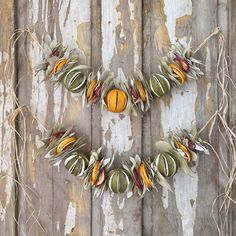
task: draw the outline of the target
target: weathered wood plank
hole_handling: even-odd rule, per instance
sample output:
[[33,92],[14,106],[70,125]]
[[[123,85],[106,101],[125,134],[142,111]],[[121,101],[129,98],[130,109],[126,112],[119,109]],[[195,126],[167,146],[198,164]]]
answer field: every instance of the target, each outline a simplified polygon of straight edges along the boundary
[[[217,194],[218,185],[217,176],[218,165],[215,160],[210,160],[205,157],[200,157],[199,165],[197,168],[197,172],[192,178],[180,172],[173,179],[172,185],[174,190],[174,195],[164,189],[160,193],[145,197],[144,204],[144,232],[148,235],[154,235],[159,233],[167,235],[198,235],[204,233],[204,235],[213,235],[216,233],[211,216],[211,202]],[[191,1],[186,0],[178,2],[174,1],[154,1],[149,6],[144,4],[144,16],[146,17],[147,27],[150,27],[151,42],[149,47],[151,51],[146,54],[146,59],[151,61],[150,66],[150,71],[155,73],[156,69],[154,59],[156,55],[160,55],[167,51],[168,42],[174,43],[176,38],[182,38],[186,35],[193,36],[193,44],[197,45],[204,38],[199,38],[200,35],[208,35],[216,25],[216,12],[217,6],[212,3],[205,3],[195,2],[193,6]],[[207,119],[216,107],[213,99],[207,103],[202,93],[207,94],[205,89],[212,83],[213,77],[208,71],[214,71],[214,65],[216,61],[216,54],[213,49],[213,44],[211,40],[211,46],[209,50],[212,54],[208,55],[206,60],[206,52],[199,54],[199,57],[206,61],[211,60],[212,66],[207,63],[207,71],[206,78],[201,79],[200,85],[193,83],[186,84],[182,89],[173,89],[170,97],[166,97],[163,101],[154,101],[151,113],[151,128],[152,145],[158,139],[166,135],[168,131],[178,128],[190,128],[192,121],[196,121],[199,128]],[[210,175],[217,177],[209,183]],[[207,191],[207,198],[201,195]],[[202,22],[212,22],[207,26]],[[200,14],[204,7],[205,15]],[[150,221],[155,222],[151,228]],[[214,94],[214,99],[217,99],[216,94]],[[151,154],[155,154],[154,149]],[[195,110],[191,109],[195,106]]]
[[[228,31],[228,40],[226,41],[228,44],[229,55],[231,63],[230,64],[230,75],[236,85],[236,63],[235,65],[236,59],[235,51],[236,49],[236,39],[235,41],[236,33],[236,10],[235,12],[236,6],[236,1],[234,0],[230,0],[232,1],[228,1],[228,3],[226,7],[225,7],[228,11],[228,25],[227,23]],[[230,91],[231,89],[232,95],[229,106],[230,113],[229,115],[229,119],[230,127],[235,127],[236,123],[236,110],[235,106],[236,96],[235,88],[231,86]],[[231,210],[229,218],[229,223],[230,227],[228,235],[232,236],[235,234],[236,230],[236,208],[234,203],[231,203]],[[235,181],[233,185],[232,199],[236,200],[236,188]]]
[[[141,60],[141,17],[141,3],[138,1],[111,1],[103,0],[101,4],[101,24],[102,46],[101,50],[103,68],[112,70],[116,75],[116,80],[125,80],[125,77],[133,72],[136,66],[140,66]],[[132,199],[125,199],[121,196],[114,196],[109,193],[105,193],[101,200],[96,200],[93,206],[93,235],[141,235],[141,202],[138,202],[136,196]],[[102,143],[107,149],[107,155],[112,155],[112,153],[117,152],[117,156],[116,165],[120,165],[122,158],[127,158],[129,154],[140,153],[141,141],[141,121],[139,117],[129,116],[110,113],[106,111],[102,111],[101,116],[101,132]]]
[[[34,122],[31,126],[29,117],[28,122],[27,138],[28,136],[27,150],[26,181],[28,185],[34,189],[38,196],[40,202],[35,201],[36,213],[45,232],[36,224],[32,225],[33,220],[22,222],[25,227],[25,232],[30,233],[33,231],[35,235],[60,235],[64,234],[79,235],[90,235],[90,192],[86,191],[81,196],[82,182],[67,173],[64,167],[58,169],[51,169],[47,160],[35,159],[35,149],[40,145],[38,141],[45,133],[42,127]],[[35,26],[35,35],[40,44],[42,44],[43,37],[47,31],[56,41],[61,41],[71,49],[78,47],[83,51],[89,64],[90,60],[90,2],[80,1],[66,1],[59,3],[56,1],[30,1],[20,2],[21,6],[27,6],[28,12],[28,16],[22,14],[19,18],[23,18],[21,27],[30,26]],[[33,79],[24,80],[21,84],[20,93],[21,102],[26,103],[29,107],[49,130],[56,124],[61,122],[65,125],[74,125],[83,135],[90,134],[90,113],[88,109],[82,109],[82,103],[78,96],[73,95],[66,91],[64,87],[60,86],[56,89],[50,81],[43,81],[44,77],[43,73],[34,76],[33,70],[27,70],[23,63],[21,74]],[[28,41],[29,56],[32,68],[39,62],[41,54],[40,49],[34,42]],[[29,210],[25,210],[22,217],[27,218],[31,214]]]
[[[1,139],[0,148],[0,180],[1,178],[0,187],[0,235],[7,235],[11,236],[15,235],[15,223],[14,219],[15,211],[15,202],[14,183],[13,179],[15,178],[14,171],[14,164],[15,162],[14,157],[15,153],[12,146],[12,142],[13,136],[11,130],[9,121],[3,121],[6,119],[10,112],[12,112],[15,104],[12,96],[12,87],[15,83],[14,78],[9,77],[11,76],[4,77],[4,68],[6,63],[10,56],[8,50],[8,40],[13,32],[14,30],[14,0],[6,1],[0,0],[0,18],[2,25],[0,31],[0,69],[1,73],[0,86],[0,111],[1,109],[0,118],[0,141]],[[14,53],[12,50],[12,55]]]

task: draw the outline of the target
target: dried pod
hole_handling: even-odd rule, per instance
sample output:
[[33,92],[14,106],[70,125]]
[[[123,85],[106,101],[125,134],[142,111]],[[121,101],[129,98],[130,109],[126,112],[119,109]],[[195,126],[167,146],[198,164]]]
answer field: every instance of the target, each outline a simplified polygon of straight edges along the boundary
[[93,187],[96,183],[98,178],[100,166],[100,161],[96,161],[96,162],[93,167],[91,175],[91,184]]
[[185,72],[180,68],[176,65],[172,64],[167,65],[172,69],[173,73],[177,75],[178,77],[178,79],[182,85],[186,80],[187,78]]
[[180,67],[183,71],[187,73],[189,70],[189,65],[187,61],[187,60],[184,59],[178,56],[176,56],[174,60]]
[[61,141],[56,148],[56,154],[61,154],[62,152],[63,151],[69,146],[75,142],[76,142],[77,138],[75,137],[67,137]]
[[119,89],[111,89],[107,94],[105,98],[105,102],[108,110],[112,112],[119,113],[124,111],[126,107],[128,99],[126,93],[123,91]]
[[86,84],[86,74],[78,67],[76,67],[67,72],[64,78],[64,84],[67,89],[71,92],[76,93],[78,93],[82,91]]
[[161,97],[163,96],[170,91],[170,84],[167,78],[160,74],[155,74],[151,76],[150,81],[150,86],[152,91],[157,97]]
[[65,166],[68,171],[72,174],[76,176],[82,176],[87,168],[88,166],[88,161],[87,157],[83,154],[81,153],[73,152],[72,154],[65,159]]
[[175,175],[178,169],[178,162],[177,158],[173,158],[175,157],[169,153],[165,152],[162,153],[161,153],[155,158],[154,162],[157,168],[156,168],[163,176],[167,177]]
[[143,185],[141,181],[140,176],[136,168],[134,168],[133,171],[133,179],[136,187],[140,190],[144,189],[143,188]]
[[110,190],[115,193],[124,193],[128,191],[130,182],[130,177],[125,170],[121,169],[113,169],[109,174],[108,185]]

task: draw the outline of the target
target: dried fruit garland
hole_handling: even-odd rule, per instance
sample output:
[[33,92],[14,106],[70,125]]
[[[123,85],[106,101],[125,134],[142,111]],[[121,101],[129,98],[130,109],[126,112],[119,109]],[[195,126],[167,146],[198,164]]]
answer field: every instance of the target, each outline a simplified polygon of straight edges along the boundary
[[104,158],[101,153],[102,148],[91,151],[89,157],[80,151],[86,144],[85,139],[74,132],[72,127],[68,129],[57,127],[50,132],[46,139],[42,140],[45,144],[40,148],[40,152],[47,158],[53,166],[64,164],[66,169],[73,175],[81,177],[84,181],[84,189],[91,187],[95,188],[95,196],[100,196],[104,191],[108,189],[114,193],[127,193],[128,198],[136,193],[142,198],[147,190],[157,189],[160,185],[172,190],[166,178],[175,175],[179,169],[183,169],[184,172],[191,175],[191,165],[197,161],[199,151],[208,154],[208,150],[203,146],[203,142],[197,135],[196,129],[193,129],[189,132],[185,130],[181,130],[175,133],[171,133],[167,139],[157,142],[156,146],[160,153],[153,160],[150,158],[142,159],[137,155],[130,157],[128,161],[122,163],[122,167],[117,168],[113,168],[114,155],[110,158]]
[[40,64],[36,67],[36,72],[45,71],[45,78],[50,79],[55,82],[62,82],[66,88],[71,92],[80,94],[83,98],[83,103],[92,104],[100,104],[106,107],[108,111],[118,113],[128,111],[132,108],[139,112],[146,112],[150,107],[150,102],[154,96],[161,98],[168,93],[173,85],[181,86],[188,80],[197,80],[203,73],[198,66],[201,62],[193,58],[193,53],[191,49],[190,44],[177,42],[171,49],[167,56],[160,58],[158,65],[159,72],[153,75],[148,79],[144,77],[141,71],[138,71],[129,77],[128,77],[126,82],[119,83],[115,83],[115,77],[113,73],[108,71],[93,73],[88,65],[81,63],[81,57],[79,51],[75,49],[70,51],[67,50],[62,44],[58,44],[51,40],[49,36],[46,36],[44,46],[44,58]]

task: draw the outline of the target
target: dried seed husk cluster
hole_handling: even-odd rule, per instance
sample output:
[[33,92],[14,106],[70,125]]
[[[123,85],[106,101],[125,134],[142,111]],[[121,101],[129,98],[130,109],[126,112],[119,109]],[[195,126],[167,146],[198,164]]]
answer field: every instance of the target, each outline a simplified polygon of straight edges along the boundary
[[72,127],[68,129],[64,129],[60,127],[57,127],[50,132],[47,138],[43,140],[44,144],[41,149],[44,153],[45,157],[49,159],[52,165],[59,165],[64,161],[65,168],[73,175],[80,177],[84,180],[84,188],[94,187],[94,196],[101,196],[105,190],[109,190],[114,193],[125,194],[129,197],[136,193],[142,198],[146,192],[162,186],[170,190],[172,190],[166,178],[173,176],[177,173],[179,169],[183,169],[187,174],[191,174],[191,165],[198,160],[198,152],[209,154],[207,149],[203,146],[202,141],[197,135],[196,127],[189,132],[185,129],[170,133],[169,137],[164,140],[156,142],[156,146],[160,152],[152,161],[151,158],[141,159],[139,155],[135,155],[135,157],[130,157],[128,161],[124,162],[120,168],[112,168],[114,159],[114,155],[110,158],[103,158],[101,146],[98,150],[92,150],[89,157],[82,153],[81,149],[85,144],[85,140],[72,131]]
[[40,64],[35,68],[36,72],[45,71],[45,77],[50,79],[55,82],[63,82],[65,87],[72,93],[76,93],[82,96],[84,105],[98,104],[107,109],[108,111],[118,113],[128,113],[133,108],[135,112],[142,113],[147,112],[150,108],[150,103],[154,96],[161,98],[171,90],[172,83],[180,86],[188,80],[197,80],[203,73],[197,65],[201,63],[193,57],[193,54],[189,43],[183,43],[177,42],[166,56],[160,58],[158,64],[159,72],[152,75],[147,80],[142,72],[138,70],[126,79],[127,81],[114,85],[116,78],[112,72],[106,71],[94,73],[89,66],[85,64],[80,56],[79,50],[72,50],[68,51],[62,44],[58,44],[50,39],[48,35],[45,37],[44,50],[44,58]]

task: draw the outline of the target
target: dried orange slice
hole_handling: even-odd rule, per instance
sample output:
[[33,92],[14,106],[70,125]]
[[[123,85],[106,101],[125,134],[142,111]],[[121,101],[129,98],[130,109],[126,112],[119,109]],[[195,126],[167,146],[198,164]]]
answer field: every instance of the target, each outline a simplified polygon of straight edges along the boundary
[[94,186],[96,184],[99,171],[100,166],[100,162],[98,161],[97,160],[92,170],[91,179],[91,185]]
[[92,99],[95,87],[96,87],[97,81],[96,79],[95,79],[91,81],[89,85],[89,87],[87,91],[87,96],[88,100],[91,100]]
[[143,85],[141,81],[137,80],[135,82],[137,88],[140,95],[141,100],[145,102],[147,99]]
[[61,154],[62,151],[77,140],[75,137],[67,137],[69,138],[65,138],[62,142],[59,143],[56,149],[56,154]]
[[182,150],[185,154],[187,158],[187,160],[189,163],[192,159],[192,156],[190,152],[189,151],[186,146],[185,146],[181,143],[177,141],[176,144],[178,148]]
[[187,78],[185,73],[182,69],[177,66],[173,64],[169,64],[168,66],[172,69],[173,72],[177,75],[179,80],[181,83],[182,85],[186,80]]
[[149,188],[153,187],[152,186],[152,182],[148,176],[148,175],[145,168],[144,163],[141,163],[139,167],[139,172],[144,184]]
[[63,58],[61,59],[59,59],[55,64],[53,68],[52,73],[53,74],[57,73],[60,69],[61,70],[62,67],[67,63],[67,59]]

